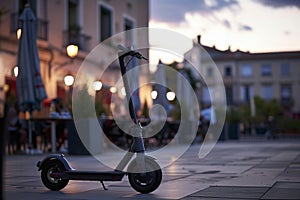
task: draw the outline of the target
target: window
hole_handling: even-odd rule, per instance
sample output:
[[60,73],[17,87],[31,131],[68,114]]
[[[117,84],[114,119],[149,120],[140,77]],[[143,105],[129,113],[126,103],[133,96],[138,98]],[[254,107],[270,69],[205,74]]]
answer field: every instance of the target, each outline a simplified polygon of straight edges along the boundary
[[125,18],[124,21],[124,30],[126,31],[134,28],[134,22],[131,20],[127,18]]
[[262,98],[266,100],[271,100],[273,97],[273,90],[272,85],[262,85],[261,94]]
[[[124,17],[124,31],[130,30],[134,28],[134,21],[126,17],[125,19]],[[133,37],[132,32],[126,32],[125,40],[126,40],[125,42],[126,46],[131,46],[133,43]]]
[[78,0],[69,0],[68,3],[68,29],[72,31],[76,31],[76,32],[80,31],[80,27],[78,21],[79,23],[79,14],[78,16],[79,10],[79,4]]
[[252,66],[248,65],[243,65],[241,68],[241,76],[246,77],[252,76]]
[[282,63],[281,66],[281,75],[284,76],[289,76],[290,74],[290,67],[289,63]]
[[281,89],[280,93],[281,95],[281,99],[282,99],[286,100],[291,99],[292,95],[292,90],[291,85],[287,84],[288,85],[281,85]]
[[263,65],[261,67],[261,75],[264,76],[271,76],[272,74],[272,72],[271,65],[267,64]]
[[208,66],[207,71],[206,75],[207,73],[207,77],[212,77],[213,75],[213,67],[209,67]]
[[80,1],[78,0],[68,0],[67,3],[68,3],[67,22],[68,22],[67,27],[67,31],[64,33],[66,34],[65,37],[66,37],[64,43],[65,46],[72,44],[77,45],[80,50],[82,50],[84,46],[84,45],[81,38],[81,28],[79,18],[79,11]]
[[99,25],[100,31],[99,29],[100,37],[100,42],[101,42],[108,38],[112,35],[112,10],[105,6],[101,5],[99,7],[100,14],[99,19],[100,17],[100,27]]
[[233,103],[233,88],[230,86],[226,86],[225,89],[226,93],[226,97],[227,105],[232,105]]
[[232,75],[232,70],[231,66],[225,66],[224,71],[225,78],[226,77],[231,77]]
[[253,96],[253,87],[249,85],[244,85],[240,87],[240,100],[243,101],[250,102],[250,100]]

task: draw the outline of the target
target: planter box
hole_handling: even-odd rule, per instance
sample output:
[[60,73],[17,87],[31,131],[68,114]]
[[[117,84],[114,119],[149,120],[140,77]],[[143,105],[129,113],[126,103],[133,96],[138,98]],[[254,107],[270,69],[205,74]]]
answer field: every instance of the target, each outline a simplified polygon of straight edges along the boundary
[[98,133],[97,130],[97,126],[99,126],[98,120],[96,119],[82,119],[84,120],[80,120],[78,124],[79,124],[78,128],[81,134],[84,134],[84,138],[79,136],[76,128],[73,120],[70,120],[67,125],[68,131],[68,146],[69,154],[72,155],[90,155],[90,152],[94,154],[100,154],[103,150],[103,133]]

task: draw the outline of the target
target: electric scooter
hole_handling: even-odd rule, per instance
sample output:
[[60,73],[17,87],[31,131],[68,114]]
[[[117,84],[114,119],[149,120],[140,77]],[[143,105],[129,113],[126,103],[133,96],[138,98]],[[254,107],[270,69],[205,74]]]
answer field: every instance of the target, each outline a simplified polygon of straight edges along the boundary
[[[135,133],[131,133],[132,137],[132,142],[128,151],[114,170],[110,171],[81,171],[73,169],[63,154],[56,154],[50,155],[37,163],[38,170],[41,171],[41,179],[44,185],[49,189],[57,192],[67,186],[69,180],[77,180],[100,181],[104,189],[107,190],[103,182],[106,181],[121,181],[126,174],[132,188],[141,193],[148,193],[152,192],[158,188],[162,179],[162,171],[155,158],[145,155],[145,149],[142,134],[142,127],[139,121],[138,121],[130,95],[125,95],[129,103],[129,111],[131,119],[134,123],[134,127],[130,129]],[[127,72],[124,59],[127,57],[133,57],[148,60],[142,54],[136,51],[130,50],[120,45],[117,47],[122,51],[118,53],[118,58],[126,94],[131,94],[130,91],[129,84],[127,76],[124,76]],[[127,165],[128,165],[127,171],[123,171]],[[134,155],[136,153],[136,157],[131,161]]]

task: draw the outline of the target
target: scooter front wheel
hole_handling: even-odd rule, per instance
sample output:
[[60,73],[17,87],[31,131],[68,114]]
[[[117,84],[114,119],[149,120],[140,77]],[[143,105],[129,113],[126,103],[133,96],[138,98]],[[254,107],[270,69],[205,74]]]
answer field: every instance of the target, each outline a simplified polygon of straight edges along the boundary
[[131,172],[137,171],[137,161],[133,160],[130,164],[128,168],[129,170],[128,178],[129,182],[133,189],[134,189],[138,192],[146,194],[146,193],[150,193],[156,190],[159,186],[161,182],[162,178],[162,172],[159,165],[153,159],[145,157],[145,161],[146,173],[133,173]]
[[68,184],[69,180],[66,180],[58,178],[53,178],[49,175],[51,175],[51,173],[57,173],[62,172],[66,170],[64,166],[60,161],[54,160],[55,161],[50,161],[47,163],[45,165],[41,170],[41,178],[44,185],[49,189],[54,191],[58,191],[62,189]]

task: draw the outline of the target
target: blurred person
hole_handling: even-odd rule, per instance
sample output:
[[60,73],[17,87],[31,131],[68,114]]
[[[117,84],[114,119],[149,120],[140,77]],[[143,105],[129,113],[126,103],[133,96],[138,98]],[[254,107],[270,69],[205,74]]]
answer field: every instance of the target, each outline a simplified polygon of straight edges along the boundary
[[27,133],[22,124],[19,118],[19,115],[20,111],[18,105],[18,103],[15,103],[15,105],[10,107],[7,114],[8,126],[8,152],[9,154],[13,154],[21,151],[21,147],[22,145],[25,151],[25,149]]
[[276,127],[275,122],[275,120],[273,116],[268,116],[267,123],[268,127],[268,131],[267,131],[266,135],[268,139],[272,139],[276,138],[275,133],[275,128],[276,130],[275,125]]
[[215,125],[216,123],[216,116],[214,107],[211,105],[206,105],[208,106],[204,106],[200,113],[199,121],[200,131],[202,142],[205,138],[209,127]]
[[[57,120],[56,123],[56,136],[57,150],[63,153],[67,153],[68,152],[67,145],[67,131],[66,124],[64,120]],[[53,117],[60,119],[70,119],[71,117],[69,111],[63,106],[62,101],[60,98],[56,98],[51,101],[52,106],[53,104],[54,106],[54,107],[51,114],[49,114]]]

